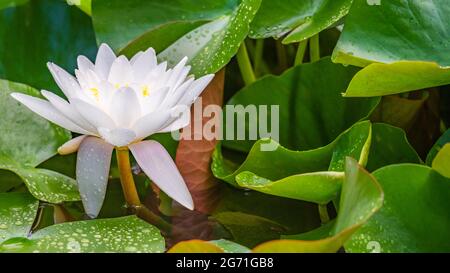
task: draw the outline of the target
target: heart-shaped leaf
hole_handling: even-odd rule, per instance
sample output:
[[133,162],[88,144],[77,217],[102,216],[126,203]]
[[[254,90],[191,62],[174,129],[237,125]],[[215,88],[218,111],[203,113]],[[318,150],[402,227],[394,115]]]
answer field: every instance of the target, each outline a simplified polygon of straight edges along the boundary
[[450,252],[449,240],[450,242],[450,218],[448,217],[450,209],[450,180],[442,176],[427,166],[410,164],[388,166],[375,171],[374,175],[383,188],[385,195],[384,205],[345,245],[345,249],[350,252],[430,252]]
[[311,37],[339,21],[342,17],[346,15],[352,3],[352,0],[306,0],[302,1],[292,0],[280,0],[276,1],[270,0],[263,0],[260,9],[251,25],[250,37],[257,39],[272,37],[277,39],[287,34],[287,38],[284,38],[283,43],[291,43],[301,41]]
[[169,64],[174,65],[180,61],[183,57],[187,56],[192,67],[192,73],[197,76],[218,72],[222,67],[226,65],[237,52],[241,44],[247,36],[249,29],[249,25],[256,13],[262,0],[242,0],[240,4],[234,9],[232,13],[221,17],[209,23],[205,24],[186,34],[158,55],[160,60],[168,61]]
[[26,237],[30,231],[38,209],[39,202],[28,193],[0,193],[0,243],[10,238],[17,237]]
[[[317,62],[300,65],[286,71],[280,76],[266,76],[239,91],[227,104],[224,115],[226,119],[225,136],[229,139],[228,134],[236,135],[238,124],[236,118],[245,116],[248,111],[254,111],[262,116],[254,117],[250,121],[245,123],[245,134],[249,140],[250,133],[250,128],[257,124],[259,119],[267,120],[268,126],[274,133],[278,129],[275,121],[279,118],[279,143],[288,149],[303,150],[309,150],[327,145],[356,122],[367,117],[379,102],[379,98],[361,99],[352,99],[343,98],[341,94],[346,88],[351,79],[358,70],[354,67],[345,67],[339,64],[333,64],[329,58],[324,58]],[[225,147],[240,151],[249,151],[255,141],[250,140],[241,141],[237,140],[225,140],[223,143]],[[272,106],[277,106],[279,110],[278,117],[275,110]],[[259,132],[257,138],[268,137]],[[238,139],[235,135],[232,139]],[[261,132],[261,128],[256,128]]]
[[218,240],[210,241],[193,240],[180,242],[170,249],[167,253],[247,253],[251,250],[244,246],[238,244],[234,242],[223,239]]
[[95,55],[97,48],[90,18],[76,7],[67,5],[64,1],[52,0],[42,0],[38,1],[30,1],[26,4],[9,9],[0,11],[0,77],[6,79],[24,83],[40,89],[46,89],[62,95],[45,64],[51,61],[72,72],[76,65],[77,56],[81,54],[91,57]]
[[333,61],[341,63],[367,67],[355,75],[346,92],[345,96],[377,96],[391,94],[443,85],[450,83],[450,58],[448,53],[450,49],[450,34],[442,24],[450,20],[450,7],[446,0],[427,1],[413,0],[384,1],[379,5],[371,5],[365,0],[355,0],[346,19],[343,32],[333,53]]
[[157,253],[163,252],[165,248],[165,242],[158,229],[134,216],[128,216],[126,217],[64,223],[51,226],[38,231],[27,238],[14,238],[4,242],[0,247],[0,251],[7,252],[43,252],[47,253],[62,252],[134,252]]
[[191,30],[206,22],[212,21],[224,15],[230,14],[239,4],[239,0],[217,0],[209,1],[199,4],[197,0],[154,0],[150,1],[132,0],[125,1],[119,0],[95,0],[92,6],[92,17],[96,35],[99,41],[107,43],[117,52],[126,52],[133,56],[139,50],[146,49],[151,46],[159,51],[165,48],[182,36]]
[[[370,137],[371,124],[366,120],[355,125],[343,133],[334,141],[326,146],[312,150],[304,151],[295,151],[285,148],[274,141],[265,139],[257,141],[249,153],[245,161],[239,166],[223,157],[220,145],[213,155],[212,171],[216,177],[233,185],[237,185],[235,179],[238,174],[247,171],[273,181],[295,175],[306,173],[331,170],[336,171],[343,171],[342,159],[349,155],[360,159],[360,154]],[[267,151],[263,149],[263,145],[269,145],[276,148],[271,151]]]
[[[322,227],[312,235],[309,233],[303,240],[287,239],[277,240],[264,243],[254,248],[253,252],[336,252],[352,235],[356,231],[382,206],[383,200],[383,191],[375,179],[357,163],[354,159],[348,158],[346,162],[345,177],[340,198],[339,211],[336,221],[326,227]],[[328,237],[317,238],[325,235]],[[305,240],[308,236],[311,240]]]
[[58,203],[64,201],[72,201],[79,200],[79,196],[75,181],[71,178],[53,171],[42,169],[36,169],[35,167],[55,154],[58,147],[70,139],[70,133],[67,131],[51,123],[32,112],[11,97],[10,93],[17,92],[39,97],[40,95],[38,91],[28,86],[3,80],[0,80],[0,108],[5,110],[4,114],[0,120],[0,127],[5,129],[0,136],[0,168],[14,172],[23,180],[34,197],[41,200],[49,202]]

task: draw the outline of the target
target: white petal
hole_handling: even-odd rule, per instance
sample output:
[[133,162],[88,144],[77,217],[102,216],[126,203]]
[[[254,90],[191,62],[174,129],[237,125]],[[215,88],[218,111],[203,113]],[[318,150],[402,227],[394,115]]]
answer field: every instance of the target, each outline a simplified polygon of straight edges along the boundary
[[142,51],[140,51],[136,53],[130,60],[130,64],[133,66],[134,64],[144,52]]
[[77,137],[76,137],[68,141],[64,144],[57,149],[59,150],[57,150],[60,155],[66,155],[71,154],[78,151],[79,147],[81,143],[87,136],[88,135],[82,135]]
[[[174,120],[165,127],[162,129],[157,132],[159,133],[163,133],[176,131],[180,129],[184,128],[188,126],[191,120],[190,109],[187,107],[176,107],[174,111],[173,109],[172,116],[180,116]],[[177,114],[176,111],[180,111]]]
[[150,91],[150,93],[149,97],[144,100],[144,104],[142,108],[142,112],[146,114],[154,111],[161,106],[167,95],[169,90],[169,87],[164,87],[158,89],[154,91]]
[[148,141],[144,141],[130,145],[129,147],[137,162],[142,169],[158,187],[176,201],[190,210],[194,210],[194,204],[190,193],[183,179],[171,157],[162,145],[155,141],[150,140]]
[[111,67],[113,63],[116,58],[116,56],[112,50],[109,46],[104,43],[100,45],[97,55],[95,63],[95,72],[103,79],[107,79],[110,72]]
[[82,117],[74,107],[65,100],[53,93],[42,89],[41,93],[54,107],[66,117],[85,130],[89,132],[95,136],[97,129],[94,127]]
[[55,64],[48,62],[50,63],[47,63],[48,68],[56,82],[59,87],[66,97],[70,99],[71,98],[77,97],[77,95],[80,91],[80,86],[77,81],[76,78],[71,75],[63,69],[58,66]]
[[58,125],[59,126],[76,133],[84,134],[88,134],[90,133],[83,129],[67,118],[52,106],[48,101],[34,97],[19,93],[12,93],[11,96],[23,104],[31,110],[37,114],[50,121]]
[[155,67],[157,63],[156,54],[152,47],[147,50],[141,54],[132,63],[131,60],[134,76],[136,80],[144,80],[144,79],[151,70]]
[[79,57],[78,55],[77,61],[78,69],[82,71],[89,70],[94,70],[95,68],[93,63],[86,57],[82,55],[80,55]]
[[116,125],[110,116],[104,112],[104,111],[97,107],[82,100],[78,99],[74,99],[72,102],[79,113],[91,124],[96,128],[104,127],[112,129],[116,127]]
[[114,84],[122,85],[129,84],[132,82],[133,78],[131,65],[128,60],[125,56],[119,56],[113,63],[108,77],[108,81]]
[[117,147],[121,147],[126,146],[132,142],[136,139],[136,135],[132,130],[124,129],[117,129],[99,128],[99,133],[104,140],[109,143]]
[[96,137],[87,137],[80,145],[77,157],[76,176],[80,194],[86,214],[90,217],[93,218],[97,217],[103,203],[105,197],[113,148],[113,146]]
[[173,87],[175,87],[175,85],[179,80],[180,77],[185,73],[186,73],[186,76],[184,76],[184,78],[186,77],[188,73],[190,69],[190,67],[187,68],[187,74],[186,72],[186,68],[185,66],[189,58],[185,57],[173,68],[173,71],[168,81],[169,84]]
[[140,102],[134,90],[130,88],[126,87],[115,91],[110,103],[109,108],[109,114],[114,120],[118,127],[129,128],[141,115]]
[[150,113],[138,119],[132,127],[132,129],[136,134],[136,139],[142,139],[157,132],[163,128],[167,126],[170,121],[171,116],[171,112],[166,110],[167,111],[158,111]]
[[212,80],[213,79],[215,75],[214,74],[210,74],[202,77],[194,81],[191,86],[189,90],[181,99],[179,103],[180,104],[189,105],[193,103],[204,90]]
[[161,104],[161,108],[171,108],[175,106],[181,99],[183,96],[187,94],[187,90],[190,90],[193,82],[195,82],[194,81],[193,77],[174,90],[169,93]]

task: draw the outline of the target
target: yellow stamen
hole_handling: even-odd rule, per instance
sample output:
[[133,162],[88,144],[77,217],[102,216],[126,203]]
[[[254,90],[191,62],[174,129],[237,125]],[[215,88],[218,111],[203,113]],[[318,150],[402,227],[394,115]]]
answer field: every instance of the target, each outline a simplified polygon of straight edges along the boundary
[[96,88],[90,88],[89,90],[91,91],[94,97],[98,100],[99,98],[99,90]]
[[147,85],[143,87],[142,93],[144,97],[145,97],[149,96],[149,88]]

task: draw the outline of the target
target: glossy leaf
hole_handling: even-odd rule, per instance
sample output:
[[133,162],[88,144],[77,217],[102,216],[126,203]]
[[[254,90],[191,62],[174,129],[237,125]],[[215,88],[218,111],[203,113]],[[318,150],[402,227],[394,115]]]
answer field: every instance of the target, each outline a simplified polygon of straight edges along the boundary
[[254,20],[251,25],[250,37],[257,39],[272,37],[279,38],[288,34],[286,38],[284,38],[283,43],[289,43],[298,42],[309,38],[338,22],[342,17],[346,15],[351,5],[352,0],[307,0],[303,1],[289,0],[281,0],[277,1],[267,0],[263,0],[261,7]]
[[242,172],[236,176],[236,181],[239,186],[269,194],[321,204],[326,204],[337,197],[344,177],[343,173],[337,172],[320,172],[300,174],[288,177],[275,181],[271,181],[262,177],[260,177],[250,172]]
[[75,67],[77,56],[81,54],[90,57],[95,55],[97,48],[90,18],[81,11],[75,7],[67,5],[64,1],[54,0],[41,0],[37,1],[30,1],[26,4],[9,9],[0,11],[0,77],[9,80],[25,83],[39,89],[46,89],[62,95],[46,66],[49,61],[56,63],[69,71],[73,71]]
[[[307,150],[324,146],[330,143],[341,133],[352,126],[356,122],[367,117],[379,102],[378,98],[363,99],[343,98],[341,94],[346,88],[351,79],[358,70],[354,67],[345,67],[339,64],[333,64],[329,58],[324,58],[317,62],[300,65],[286,71],[280,76],[266,76],[239,91],[227,104],[232,105],[241,105],[245,107],[249,106],[250,110],[256,106],[256,112],[260,112],[259,105],[279,105],[279,143],[288,149]],[[249,151],[255,141],[224,140],[225,147],[241,151]],[[233,109],[226,107],[224,116],[238,117],[246,114],[246,108],[237,108]],[[246,136],[249,136],[249,123],[258,124],[257,119],[245,124]],[[269,106],[267,121],[270,129],[272,114]],[[231,124],[236,124],[226,118],[227,124],[226,131],[233,129]],[[260,138],[268,136],[257,135]]]
[[38,209],[39,202],[28,193],[0,193],[0,243],[10,238],[17,237],[26,237],[30,231]]
[[249,29],[249,25],[260,6],[261,0],[242,0],[238,7],[235,8],[231,14],[219,18],[209,23],[205,24],[186,34],[158,55],[160,60],[168,61],[169,65],[174,65],[180,61],[186,55],[189,59],[189,63],[192,67],[191,72],[197,76],[218,72],[222,67],[226,65],[237,52],[241,44],[247,36]]
[[158,229],[134,216],[126,217],[86,221],[70,222],[51,226],[38,231],[30,236],[28,240],[24,238],[14,238],[7,241],[0,245],[0,249],[4,252],[43,252],[47,253],[62,252],[134,252],[157,253],[163,252],[165,248],[164,240]]
[[53,171],[44,169],[35,168],[13,167],[8,168],[18,175],[25,183],[31,194],[36,198],[40,200],[52,203],[60,203],[66,201],[76,201],[80,200],[80,196],[78,190],[76,182],[74,179]]
[[[247,171],[251,172],[261,177],[274,181],[294,175],[311,172],[326,171],[331,168],[334,171],[343,171],[343,166],[340,162],[348,155],[356,157],[359,159],[361,151],[369,138],[371,125],[367,120],[356,124],[354,126],[343,133],[333,142],[323,147],[312,150],[302,151],[295,151],[285,148],[272,140],[265,139],[257,141],[249,153],[245,161],[239,166],[223,157],[220,145],[213,155],[212,171],[216,177],[236,186],[235,178],[238,174]],[[265,151],[262,148],[264,144],[277,148],[272,151]],[[351,151],[346,154],[347,149]]]
[[79,200],[79,196],[75,181],[71,178],[56,172],[50,170],[33,168],[39,164],[52,156],[56,153],[57,148],[70,139],[70,133],[35,114],[15,100],[9,95],[13,92],[18,92],[40,97],[39,92],[31,87],[25,85],[2,80],[0,83],[0,108],[5,109],[5,113],[0,120],[0,127],[4,128],[4,132],[0,135],[0,168],[14,172],[23,180],[34,197],[40,200],[57,203],[64,201],[74,201]]
[[[446,252],[450,251],[449,241],[450,219],[448,215],[450,208],[450,180],[440,175],[427,166],[408,164],[387,166],[374,172],[375,177],[381,185],[385,193],[385,199],[383,207],[359,230],[345,246],[346,251],[353,252],[370,252],[376,250],[380,252]],[[376,248],[367,248],[371,246]]]
[[[139,48],[139,50],[145,49],[151,46],[161,50],[175,41],[184,34],[201,24],[214,20],[224,15],[230,14],[239,4],[239,0],[222,0],[206,1],[200,5],[197,0],[155,0],[151,1],[131,0],[126,1],[118,0],[97,0],[93,2],[92,11],[92,16],[96,35],[99,41],[107,43],[117,52],[128,51],[127,47]],[[138,50],[134,50],[133,54],[137,52]],[[141,47],[136,45],[141,43]],[[165,47],[160,45],[165,43]],[[163,42],[158,38],[162,38]]]
[[445,24],[449,19],[450,10],[446,0],[430,1],[411,0],[385,1],[379,5],[371,5],[365,0],[355,0],[346,19],[344,30],[333,54],[333,60],[336,62],[367,67],[359,72],[352,81],[346,92],[346,96],[377,96],[397,93],[442,85],[450,83],[450,71],[447,67],[450,63],[448,52],[450,48],[450,35],[446,28]]
[[332,228],[328,227],[324,231],[322,227],[320,232],[316,231],[315,235],[309,237],[317,237],[317,234],[326,235],[328,230],[328,237],[311,240],[295,240],[291,239],[277,240],[264,243],[253,249],[254,252],[336,252],[352,235],[357,230],[380,208],[383,202],[383,191],[375,179],[360,166],[354,159],[348,158],[346,162],[345,179],[342,190],[339,207],[339,212],[336,220]]

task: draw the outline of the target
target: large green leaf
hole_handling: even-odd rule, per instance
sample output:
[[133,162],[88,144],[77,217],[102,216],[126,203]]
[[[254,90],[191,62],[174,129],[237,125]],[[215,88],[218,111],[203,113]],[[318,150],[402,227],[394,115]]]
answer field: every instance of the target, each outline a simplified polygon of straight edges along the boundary
[[408,164],[387,166],[374,172],[375,177],[381,185],[385,193],[385,199],[383,207],[359,230],[345,246],[346,250],[350,252],[367,252],[374,249],[368,248],[368,243],[376,250],[382,252],[450,252],[450,220],[449,216],[450,206],[450,180],[442,176],[427,166]]
[[333,25],[346,15],[351,5],[352,0],[305,0],[301,1],[295,0],[280,0],[276,1],[270,0],[263,0],[261,7],[251,25],[250,37],[257,39],[271,37],[280,38],[288,33],[287,37],[282,42],[289,43],[298,42],[306,39]]
[[44,252],[46,253],[63,252],[134,252],[159,253],[165,251],[165,242],[158,229],[134,216],[126,217],[86,221],[70,222],[51,226],[38,231],[27,238],[14,238],[7,241],[0,245],[0,251],[7,252]]
[[[219,146],[213,155],[212,169],[213,173],[216,177],[233,185],[237,185],[235,179],[238,174],[247,171],[264,178],[274,181],[294,175],[313,172],[326,171],[331,168],[334,171],[343,171],[343,167],[340,163],[344,157],[349,155],[359,159],[361,151],[369,139],[371,124],[367,120],[356,124],[342,134],[333,142],[323,147],[312,150],[304,151],[296,151],[285,148],[274,141],[266,139],[260,140],[253,146],[246,159],[240,166],[235,164],[224,157]],[[262,145],[270,143],[272,147],[277,147],[272,151],[264,151]]]
[[[214,20],[224,15],[229,14],[239,5],[239,0],[219,0],[205,1],[201,4],[196,0],[154,0],[150,1],[132,0],[123,1],[121,0],[97,0],[93,2],[92,11],[92,16],[97,39],[101,42],[107,43],[118,52],[123,51],[129,51],[126,47],[145,49],[151,46],[161,50],[165,48],[184,34],[196,27],[196,23],[203,23]],[[141,44],[141,46],[136,46],[136,44]]]
[[38,209],[39,202],[28,193],[0,193],[0,243],[3,241],[13,237],[26,237],[30,231]]
[[49,202],[58,203],[64,201],[72,201],[79,200],[79,196],[77,188],[73,179],[50,170],[33,168],[35,167],[55,154],[58,147],[70,139],[70,133],[62,128],[56,126],[32,112],[15,100],[9,95],[13,92],[18,92],[38,97],[40,96],[38,91],[28,86],[3,80],[0,80],[0,108],[5,110],[0,121],[0,127],[4,129],[0,137],[0,169],[8,170],[17,174],[26,184],[31,193],[38,199]]
[[[241,107],[232,109],[228,106],[225,110],[224,116],[239,117],[245,116],[247,111],[256,106],[258,114],[262,106],[279,105],[279,143],[289,149],[308,150],[324,146],[330,143],[341,133],[358,121],[366,118],[379,102],[379,98],[349,99],[343,98],[341,94],[346,88],[351,79],[358,70],[354,67],[345,67],[339,64],[333,64],[329,58],[324,58],[317,62],[297,66],[285,72],[280,76],[266,76],[241,90],[226,104],[231,105],[241,105],[249,109]],[[255,141],[249,140],[242,141],[234,140],[227,140],[223,141],[225,147],[241,151],[249,151]],[[246,122],[245,127],[246,136],[249,136],[249,124],[257,124],[260,117],[251,117],[256,120]],[[235,122],[226,119],[226,126],[239,125]],[[271,111],[269,106],[267,120],[272,120]],[[232,127],[226,127],[224,131],[229,131]],[[268,127],[275,126],[270,121]],[[267,119],[263,115],[260,119]]]
[[250,172],[242,172],[236,176],[236,181],[239,186],[269,194],[321,204],[326,204],[336,198],[341,188],[341,185],[344,178],[344,174],[340,172],[320,172],[300,174],[284,178],[277,181],[271,181],[265,178],[260,177]]
[[[372,130],[369,122],[361,122],[339,137],[335,142],[333,149],[331,161],[327,172],[323,171],[318,172],[300,173],[274,181],[259,176],[251,172],[246,171],[239,173],[236,177],[236,181],[239,186],[278,196],[296,199],[320,204],[324,205],[337,198],[344,178],[345,160],[348,156],[358,159],[361,164],[366,164],[371,141],[371,134]],[[264,166],[269,171],[274,168],[271,166]],[[296,160],[295,163],[302,164]],[[273,158],[271,160],[273,164]]]
[[185,56],[189,57],[189,62],[192,67],[192,73],[197,76],[206,74],[215,73],[228,63],[237,52],[241,44],[247,36],[249,29],[249,25],[256,13],[262,0],[242,0],[240,4],[234,9],[232,13],[221,17],[209,23],[205,24],[186,34],[165,50],[158,55],[159,59],[167,61],[169,64],[174,65],[181,60]]
[[[336,221],[328,226],[319,228],[319,231],[314,231],[314,235],[304,236],[302,240],[286,239],[271,241],[261,244],[252,250],[256,252],[336,252],[367,220],[371,218],[374,213],[379,210],[383,202],[383,192],[376,180],[353,159],[347,158],[346,162],[345,177],[340,198],[339,211]],[[318,238],[318,236],[326,236],[322,238]]]
[[0,11],[0,77],[10,80],[25,83],[37,88],[43,88],[53,91],[58,90],[54,81],[46,67],[48,61],[54,62],[71,72],[75,68],[77,56],[81,54],[93,57],[97,50],[90,18],[78,9],[58,0],[33,0],[24,5]]
[[355,0],[345,22],[345,27],[333,54],[333,61],[341,63],[362,66],[368,66],[355,76],[346,92],[346,96],[377,96],[397,93],[442,85],[450,83],[450,57],[448,53],[450,49],[450,34],[447,30],[446,22],[450,21],[450,7],[446,0],[436,0],[432,1],[412,0],[385,1],[378,5],[371,5],[365,0]]

